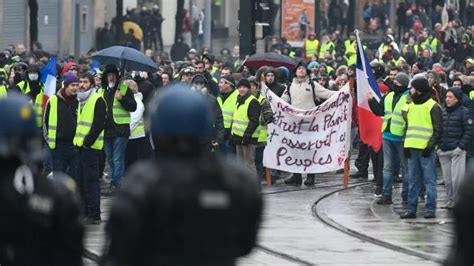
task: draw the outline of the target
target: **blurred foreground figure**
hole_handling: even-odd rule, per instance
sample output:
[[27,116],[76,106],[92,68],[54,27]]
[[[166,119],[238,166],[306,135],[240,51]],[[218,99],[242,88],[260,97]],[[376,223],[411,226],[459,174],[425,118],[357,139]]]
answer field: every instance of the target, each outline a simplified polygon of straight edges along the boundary
[[79,217],[79,207],[74,196],[75,184],[72,179],[55,174],[53,181],[35,174],[34,165],[41,162],[41,139],[36,124],[34,111],[28,101],[19,96],[13,96],[0,100],[0,242],[0,265],[4,266],[11,265],[82,265],[81,255],[83,230]]
[[105,250],[103,265],[234,265],[237,258],[249,253],[255,245],[257,232],[261,218],[262,201],[256,179],[233,162],[228,162],[208,152],[200,143],[204,139],[212,137],[212,112],[207,99],[201,94],[179,85],[162,91],[150,112],[151,131],[157,151],[157,158],[152,160],[136,164],[125,177],[125,186],[114,199],[109,222],[106,228],[108,244]]
[[473,166],[474,161],[471,160],[471,164],[468,171],[465,179],[458,192],[458,197],[455,204],[454,210],[454,214],[456,222],[456,238],[451,253],[446,261],[443,265],[450,266],[455,266],[474,265],[474,220],[474,164]]

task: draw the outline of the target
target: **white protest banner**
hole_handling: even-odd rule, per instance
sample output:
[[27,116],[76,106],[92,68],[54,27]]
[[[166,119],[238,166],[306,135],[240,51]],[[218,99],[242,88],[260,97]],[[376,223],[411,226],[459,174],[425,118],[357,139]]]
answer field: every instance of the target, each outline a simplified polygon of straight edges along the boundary
[[309,110],[297,109],[284,101],[268,89],[264,92],[271,105],[274,115],[274,121],[268,125],[268,139],[264,154],[263,163],[265,167],[293,173],[319,173],[333,171],[343,168],[344,162],[348,156],[350,147],[350,138],[352,114],[352,99],[348,84],[337,93],[316,108]]

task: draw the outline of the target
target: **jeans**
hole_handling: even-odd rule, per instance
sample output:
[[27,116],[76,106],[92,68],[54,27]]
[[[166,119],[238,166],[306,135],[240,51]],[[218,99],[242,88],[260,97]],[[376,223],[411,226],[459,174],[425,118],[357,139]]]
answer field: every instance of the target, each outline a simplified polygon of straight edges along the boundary
[[436,212],[436,205],[437,191],[435,157],[433,152],[426,158],[422,156],[422,150],[416,149],[410,149],[410,158],[408,159],[409,177],[408,208],[410,212],[416,213],[417,210],[418,198],[423,187],[423,185],[426,189],[427,196],[426,207],[427,211]]
[[407,171],[408,173],[407,164],[403,150],[403,141],[400,142],[383,139],[383,195],[388,197],[392,197],[393,178],[398,175],[399,170],[401,164],[402,168],[403,183],[402,190],[402,198],[406,198],[408,193],[408,182]]
[[100,165],[101,155],[102,151],[91,149],[84,148],[80,150],[80,161],[77,180],[80,194],[84,205],[84,213],[86,217],[96,219],[100,219],[100,183],[99,179],[101,178],[99,163]]
[[234,156],[236,155],[236,145],[232,143],[229,139],[225,139],[223,143],[221,145],[220,143],[220,148],[219,148],[222,155],[229,156],[229,155]]
[[111,184],[117,187],[121,186],[125,170],[125,154],[128,141],[128,137],[117,137],[105,139],[105,149],[106,155],[112,171],[112,179]]
[[78,157],[77,148],[72,144],[65,144],[57,143],[56,148],[51,150],[52,164],[52,168],[53,174],[60,172],[65,173],[76,181],[78,165]]
[[263,157],[265,146],[258,146],[256,147],[255,156],[255,164],[258,176],[262,179],[265,179],[265,169],[263,165]]

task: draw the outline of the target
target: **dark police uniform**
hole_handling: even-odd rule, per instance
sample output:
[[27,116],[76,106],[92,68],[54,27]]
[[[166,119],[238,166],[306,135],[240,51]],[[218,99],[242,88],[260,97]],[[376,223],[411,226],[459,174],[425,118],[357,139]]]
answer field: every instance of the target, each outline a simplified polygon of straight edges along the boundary
[[262,202],[258,185],[253,177],[233,163],[210,156],[180,158],[166,158],[139,163],[127,175],[125,189],[118,194],[113,204],[110,219],[106,229],[109,242],[102,265],[234,265],[236,258],[248,254],[255,245],[257,232],[261,218]]
[[55,176],[54,181],[38,176],[33,176],[27,166],[20,166],[20,162],[15,159],[6,159],[0,161],[2,165],[0,172],[0,265],[5,266],[12,265],[39,266],[46,265],[51,266],[62,265],[82,265],[81,255],[83,230],[79,217],[79,208],[71,190],[75,185],[71,178]]

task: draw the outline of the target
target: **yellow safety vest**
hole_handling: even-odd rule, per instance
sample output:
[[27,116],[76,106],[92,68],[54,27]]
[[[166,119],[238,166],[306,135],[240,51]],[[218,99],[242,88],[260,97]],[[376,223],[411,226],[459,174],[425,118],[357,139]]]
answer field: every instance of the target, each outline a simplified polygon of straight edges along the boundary
[[[94,121],[94,114],[97,100],[98,100],[104,97],[96,93],[92,93],[89,97],[86,102],[82,107],[78,106],[77,124],[76,131],[73,141],[73,144],[78,147],[83,147],[84,139],[89,134]],[[97,138],[90,148],[97,150],[102,150],[104,145],[104,130],[102,130]]]
[[237,100],[238,94],[239,96],[238,90],[235,89],[227,98],[224,103],[222,96],[218,96],[217,100],[223,114],[224,126],[225,129],[230,129],[232,125],[232,120],[235,109],[236,108]]
[[[261,143],[265,143],[267,140],[267,129],[266,125],[262,125],[260,124],[257,130],[260,132],[258,139],[258,142]],[[257,99],[262,106],[263,104],[263,103],[265,99],[266,98],[261,95],[260,94],[258,99]],[[261,112],[261,114],[261,118],[263,115]],[[263,119],[259,119],[261,120]]]
[[[418,53],[419,47],[416,43],[413,47],[415,52],[415,55],[418,56]],[[405,43],[404,48],[410,48],[410,47],[407,43],[406,45]]]
[[335,46],[333,42],[327,42],[329,43],[322,44],[321,47],[319,54],[319,59],[324,58],[326,50],[327,51],[331,51],[332,56],[335,57]]
[[48,126],[47,124],[48,129],[47,136],[47,143],[50,149],[55,149],[56,147],[57,124],[58,120],[57,118],[58,112],[58,95],[54,95],[50,97],[49,102],[49,111]]
[[[232,127],[231,134],[236,136],[243,137],[249,123],[248,113],[248,109],[251,101],[257,99],[252,95],[246,99],[244,103],[237,107],[236,108],[233,115],[232,123]],[[253,132],[252,137],[258,139],[260,134],[258,126],[257,129]]]
[[471,100],[474,100],[474,90],[470,92],[469,96]]
[[383,119],[382,132],[384,132],[388,124],[388,121],[390,121],[390,133],[397,136],[403,136],[406,124],[405,120],[403,119],[402,112],[403,107],[406,105],[407,97],[408,92],[404,93],[400,98],[394,109],[393,106],[394,92],[389,92],[385,98],[384,103],[384,111],[385,111]]
[[[34,102],[33,103],[33,108],[35,112],[36,116],[37,124],[38,127],[42,127],[43,117],[43,101],[44,91],[43,84],[40,84],[40,91],[37,95]],[[29,83],[25,81],[22,81],[18,83],[17,84],[23,94],[27,94],[31,91],[30,88]]]
[[433,107],[437,104],[433,99],[429,99],[429,100],[422,104],[417,105],[413,103],[409,104],[407,109],[407,128],[404,145],[405,148],[424,149],[428,146],[429,141],[433,134],[433,127],[431,117],[431,111]]
[[319,46],[319,42],[317,39],[311,40],[309,40],[309,39],[305,41],[305,46],[306,56],[307,58],[311,58],[313,55],[317,54]]
[[7,90],[5,85],[0,85],[0,98],[4,98],[7,97]]
[[133,137],[139,135],[144,134],[145,130],[144,122],[143,117],[141,117],[136,128],[131,132],[131,137]]
[[438,42],[437,38],[433,38],[433,39],[430,43],[430,40],[428,39],[421,43],[422,50],[423,49],[425,49],[429,47],[431,49],[432,53],[436,53],[437,51]]
[[354,50],[355,52],[356,48],[356,44],[357,46],[356,40],[352,41],[353,40],[347,40],[344,42],[345,52],[346,53],[350,50]]
[[[130,124],[131,120],[130,112],[124,109],[122,105],[114,95],[113,107],[112,108],[113,121],[117,124]],[[121,96],[125,96],[128,89],[129,88],[123,83],[119,85],[119,89]],[[103,87],[99,89],[97,93],[103,97],[104,97],[105,89]]]

